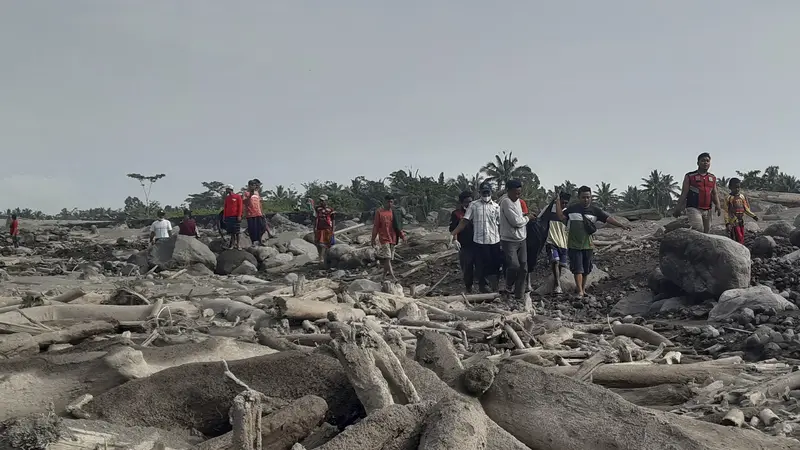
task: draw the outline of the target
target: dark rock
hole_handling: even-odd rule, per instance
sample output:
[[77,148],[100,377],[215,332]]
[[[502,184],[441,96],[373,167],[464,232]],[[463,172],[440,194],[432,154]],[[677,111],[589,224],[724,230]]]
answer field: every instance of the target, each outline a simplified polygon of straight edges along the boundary
[[245,261],[249,261],[252,265],[256,266],[259,264],[254,256],[246,251],[234,249],[228,249],[219,254],[217,257],[215,273],[221,275],[229,275]]
[[762,235],[757,237],[750,248],[752,255],[758,257],[764,257],[768,258],[773,256],[775,252],[777,245],[773,237],[771,236]]
[[771,224],[765,228],[762,233],[763,235],[772,236],[788,237],[792,231],[793,227],[789,222],[781,220]]

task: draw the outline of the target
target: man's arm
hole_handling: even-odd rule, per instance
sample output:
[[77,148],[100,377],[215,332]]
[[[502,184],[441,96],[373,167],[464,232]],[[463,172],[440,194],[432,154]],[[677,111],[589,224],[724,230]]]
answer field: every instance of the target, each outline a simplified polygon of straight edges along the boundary
[[712,202],[714,205],[718,215],[722,214],[721,213],[720,201],[718,195],[718,191],[715,185],[711,193],[711,197]]
[[616,227],[625,229],[625,230],[629,231],[633,228],[629,225],[622,224],[612,217],[608,217],[606,220],[606,223],[611,224],[611,225]]
[[510,199],[506,198],[501,201],[500,206],[501,212],[506,218],[509,222],[514,228],[520,228],[525,226],[528,222],[528,217],[523,214],[518,214],[516,209]]
[[593,212],[599,221],[609,224],[613,226],[627,230],[633,229],[628,225],[620,223],[606,212],[599,208],[595,207]]
[[471,203],[468,207],[463,218],[459,222],[455,228],[451,232],[451,236],[454,238],[461,232],[463,231],[471,220],[471,218],[474,213],[473,203]]
[[564,213],[564,209],[562,201],[560,197],[560,193],[556,193],[556,197],[555,201],[556,209],[555,213],[559,221],[563,222],[566,221],[566,217]]
[[754,213],[751,211],[750,207],[749,202],[746,197],[742,194],[744,208],[746,214],[757,221],[759,220],[758,216]]
[[689,179],[688,175],[689,174],[685,175],[683,180],[681,193],[675,208],[674,215],[675,217],[679,216],[681,212],[685,209],[687,199],[689,190]]

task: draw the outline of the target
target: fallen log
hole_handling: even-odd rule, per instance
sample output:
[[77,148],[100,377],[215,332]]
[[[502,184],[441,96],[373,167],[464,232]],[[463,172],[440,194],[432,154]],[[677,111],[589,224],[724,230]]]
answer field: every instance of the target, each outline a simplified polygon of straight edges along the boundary
[[441,400],[428,415],[425,426],[420,439],[419,450],[450,450],[483,449],[487,447],[487,418],[480,406],[456,397],[452,397]]
[[388,449],[412,449],[416,448],[427,414],[433,406],[433,402],[425,402],[416,404],[402,405],[392,404],[369,415],[363,420],[347,428],[331,440],[317,448],[317,450],[365,450]]
[[75,288],[52,298],[50,301],[64,303],[68,303],[82,297],[86,295],[86,292],[81,288]]
[[748,196],[750,200],[759,200],[778,204],[789,207],[796,207],[800,206],[800,194],[788,192],[760,191],[747,190],[743,192]]
[[375,358],[370,350],[360,346],[354,342],[346,342],[338,340],[333,340],[331,345],[345,371],[346,375],[368,415],[394,404],[389,385],[376,365]]
[[742,401],[746,401],[750,406],[758,406],[764,404],[771,397],[776,397],[786,392],[800,388],[800,371],[794,371],[766,381],[750,388],[747,392],[742,395]]
[[464,370],[462,363],[456,352],[451,340],[448,336],[434,332],[422,332],[418,338],[415,353],[415,360],[424,367],[431,370],[448,385],[453,386]]
[[610,390],[624,398],[625,400],[638,406],[668,406],[681,405],[693,398],[694,394],[689,386],[681,384],[662,384],[656,386],[637,388],[611,388]]
[[245,390],[234,398],[232,410],[232,447],[236,449],[247,450],[262,450],[261,421],[261,415],[262,411],[261,402],[261,394],[251,390]]
[[535,449],[554,448],[566,450],[601,449],[612,448],[622,450],[647,450],[664,449],[665,445],[682,449],[734,450],[756,449],[787,450],[798,447],[799,442],[793,439],[773,437],[754,431],[728,428],[668,413],[637,407],[605,389],[569,378],[549,373],[535,366],[522,362],[513,362],[501,365],[492,386],[480,399],[488,416],[528,446]]
[[281,316],[293,320],[315,320],[327,318],[329,313],[334,313],[340,321],[358,320],[362,319],[366,316],[365,311],[343,304],[315,301],[286,297],[276,297],[276,304]]
[[[18,311],[12,311],[0,314],[0,322],[15,324],[30,324],[30,319],[40,322],[45,322],[61,320],[112,320],[120,322],[142,321],[146,320],[151,311],[151,305],[131,306],[82,304],[69,304],[65,305],[54,305],[25,308],[24,316]],[[190,318],[198,318],[201,312],[191,302],[183,301],[166,304],[172,315],[180,315]]]
[[667,346],[672,346],[673,344],[670,340],[651,329],[635,324],[616,324],[612,326],[612,330],[615,335],[621,335],[639,339],[652,345],[656,345],[657,346],[663,343]]

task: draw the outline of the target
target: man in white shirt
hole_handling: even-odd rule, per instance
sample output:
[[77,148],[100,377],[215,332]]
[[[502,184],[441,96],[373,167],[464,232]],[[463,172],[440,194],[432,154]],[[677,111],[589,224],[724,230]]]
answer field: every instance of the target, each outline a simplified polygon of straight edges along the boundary
[[473,226],[473,240],[475,244],[476,275],[480,292],[485,293],[490,292],[487,282],[487,278],[491,283],[491,291],[496,290],[499,278],[502,255],[499,227],[500,213],[499,205],[492,200],[492,187],[488,184],[481,186],[480,193],[481,197],[470,204],[459,224],[451,233],[451,242],[458,250],[461,244],[453,240],[470,222]]
[[506,273],[506,290],[510,290],[512,286],[515,299],[522,300],[524,295],[526,286],[527,262],[526,227],[529,219],[522,211],[520,200],[522,185],[521,181],[517,179],[506,182],[507,195],[500,202],[499,207],[500,211],[499,222],[500,241],[504,256],[504,265]]
[[165,212],[161,209],[158,214],[158,219],[151,224],[150,231],[150,240],[151,244],[158,241],[169,238],[171,234],[172,229],[172,225],[170,221],[165,218]]

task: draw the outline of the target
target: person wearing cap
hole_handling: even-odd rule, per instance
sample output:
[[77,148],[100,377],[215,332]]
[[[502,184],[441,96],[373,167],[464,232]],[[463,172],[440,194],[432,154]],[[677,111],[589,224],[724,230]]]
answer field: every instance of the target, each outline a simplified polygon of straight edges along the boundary
[[151,224],[149,239],[151,244],[164,240],[169,238],[173,227],[170,221],[165,218],[165,213],[163,210],[159,210],[157,214],[158,219]]
[[328,196],[323,194],[318,197],[319,202],[315,208],[315,216],[313,220],[315,241],[319,252],[319,262],[323,264],[328,249],[330,248],[333,242],[335,225],[334,216],[335,212],[328,204]]
[[508,181],[506,185],[507,194],[499,203],[500,212],[499,225],[501,247],[503,251],[506,280],[505,285],[507,290],[513,289],[514,299],[523,300],[526,286],[527,262],[526,227],[529,219],[523,211],[520,198],[522,188],[522,184],[520,180],[513,179]]
[[248,233],[252,242],[252,246],[256,247],[260,245],[263,236],[266,231],[266,220],[263,214],[262,207],[262,200],[260,195],[261,183],[257,178],[249,181],[246,191],[242,195],[247,222]]
[[479,190],[481,197],[470,204],[459,224],[451,233],[450,244],[460,251],[461,245],[455,238],[460,233],[471,223],[473,230],[473,241],[475,245],[476,275],[480,292],[486,293],[490,292],[487,280],[492,283],[491,290],[496,289],[499,281],[500,267],[502,263],[502,254],[499,229],[500,211],[499,206],[492,198],[492,189],[490,184],[483,184]]
[[243,200],[241,195],[234,192],[233,186],[229,184],[225,188],[226,194],[224,199],[223,218],[226,230],[230,235],[230,241],[229,248],[241,249],[240,242],[241,223],[243,212]]

